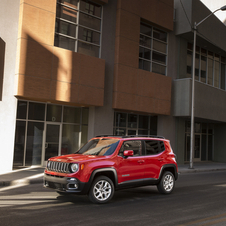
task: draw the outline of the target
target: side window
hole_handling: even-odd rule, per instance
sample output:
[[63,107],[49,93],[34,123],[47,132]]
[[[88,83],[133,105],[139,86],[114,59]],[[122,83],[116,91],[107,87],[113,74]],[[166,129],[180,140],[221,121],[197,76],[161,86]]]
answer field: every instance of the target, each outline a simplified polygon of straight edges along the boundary
[[164,143],[163,141],[153,140],[147,140],[146,142],[145,140],[146,151],[146,155],[154,155],[164,151],[165,149]]
[[120,148],[119,155],[122,156],[123,156],[123,152],[127,150],[133,150],[134,154],[134,156],[140,156],[141,154],[141,141],[133,140],[131,141],[125,141],[122,145],[121,150]]

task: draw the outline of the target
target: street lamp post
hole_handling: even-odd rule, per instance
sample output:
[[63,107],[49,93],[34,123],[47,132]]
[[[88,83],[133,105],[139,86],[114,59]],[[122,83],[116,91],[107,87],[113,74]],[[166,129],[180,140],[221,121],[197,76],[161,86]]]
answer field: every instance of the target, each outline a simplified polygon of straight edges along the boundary
[[225,11],[226,9],[226,5],[214,11],[198,23],[198,25],[195,21],[193,30],[194,32],[193,49],[192,73],[192,95],[191,118],[191,128],[190,145],[190,163],[189,168],[192,169],[193,169],[193,162],[194,138],[194,110],[195,106],[194,102],[195,92],[195,65],[196,47],[196,39],[197,27],[202,23],[216,12],[220,10]]

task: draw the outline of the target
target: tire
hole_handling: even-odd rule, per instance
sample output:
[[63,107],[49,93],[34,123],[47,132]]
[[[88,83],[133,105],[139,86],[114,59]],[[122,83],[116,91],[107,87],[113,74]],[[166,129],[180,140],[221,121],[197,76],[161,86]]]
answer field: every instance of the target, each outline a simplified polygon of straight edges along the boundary
[[172,192],[174,189],[175,184],[175,180],[174,176],[171,172],[167,171],[165,172],[164,172],[158,185],[157,186],[159,192],[163,194],[168,194],[172,193]]
[[91,202],[99,204],[103,204],[108,202],[109,201],[110,201],[114,194],[114,185],[111,179],[105,176],[98,176],[93,182],[88,195]]

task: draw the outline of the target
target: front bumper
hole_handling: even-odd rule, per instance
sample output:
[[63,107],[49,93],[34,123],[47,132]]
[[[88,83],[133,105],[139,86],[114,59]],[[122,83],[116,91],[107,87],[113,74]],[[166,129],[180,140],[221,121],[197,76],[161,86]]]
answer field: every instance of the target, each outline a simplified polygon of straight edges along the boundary
[[54,176],[50,174],[46,173],[44,173],[44,176],[43,185],[45,188],[49,188],[53,189],[57,191],[68,193],[85,194],[89,193],[88,192],[88,183],[85,183],[80,181],[76,178],[68,177],[64,177]]

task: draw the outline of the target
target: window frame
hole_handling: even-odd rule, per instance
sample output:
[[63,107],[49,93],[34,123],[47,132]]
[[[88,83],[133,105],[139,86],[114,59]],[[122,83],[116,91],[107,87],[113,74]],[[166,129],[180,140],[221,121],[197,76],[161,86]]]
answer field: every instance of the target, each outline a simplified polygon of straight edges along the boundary
[[[165,31],[156,27],[150,25],[141,21],[140,23],[140,27],[143,26],[149,27],[151,31],[151,35],[150,36],[141,32],[141,28],[140,30],[140,34],[139,51],[139,69],[145,70],[151,72],[161,74],[167,76],[168,56],[168,43],[169,37],[168,32]],[[154,43],[156,42],[157,43],[161,43],[165,45],[166,45],[165,50],[165,52],[155,49]],[[165,39],[167,40],[165,41],[164,41],[155,37],[154,32],[156,32],[156,31],[164,33],[166,35]],[[153,68],[154,65],[161,66],[159,67],[164,67],[164,73],[160,73],[159,71],[154,71]],[[164,63],[153,58],[155,54],[157,56],[158,55],[163,57],[164,55],[165,59],[165,63]],[[142,45],[141,42],[143,39],[144,38],[149,39],[150,41],[150,46]],[[148,63],[150,65],[149,70],[146,70],[144,67],[144,63]],[[149,52],[149,59],[145,58],[145,50],[148,50]],[[142,53],[142,57],[141,55]]]
[[[83,43],[91,46],[96,47],[99,49],[96,57],[101,58],[101,50],[102,32],[103,10],[103,6],[94,2],[95,1],[89,1],[85,2],[84,0],[78,0],[77,4],[77,8],[68,5],[63,3],[59,0],[57,0],[56,3],[56,9],[63,9],[60,7],[65,7],[69,9],[73,10],[77,13],[77,17],[76,22],[71,21],[63,18],[57,15],[58,10],[56,10],[56,17],[55,19],[56,25],[58,21],[58,26],[55,25],[54,42],[54,46],[58,46],[57,47],[67,49],[74,52],[79,52],[79,48]],[[99,30],[89,27],[86,26],[81,24],[80,17],[82,15],[83,15],[94,18],[94,19],[98,19],[100,24]],[[87,4],[91,3],[92,4],[100,7],[100,17],[89,13],[81,9],[80,4],[81,6],[81,2],[83,2]],[[60,22],[62,22],[75,26],[75,35],[73,36],[62,33],[59,27],[60,27]],[[61,38],[65,38],[69,39],[68,42],[72,40],[72,46],[74,46],[74,49],[62,47],[60,46],[60,42],[59,39]],[[84,37],[84,30],[86,30],[90,35],[91,33],[93,37],[90,39],[91,41],[84,40],[80,37]],[[99,39],[98,44],[93,41],[94,39],[94,35],[96,32],[99,36]],[[95,50],[94,52],[93,51],[94,55],[96,54]],[[93,11],[94,13],[95,11],[95,6]],[[82,32],[81,34],[78,32]]]

